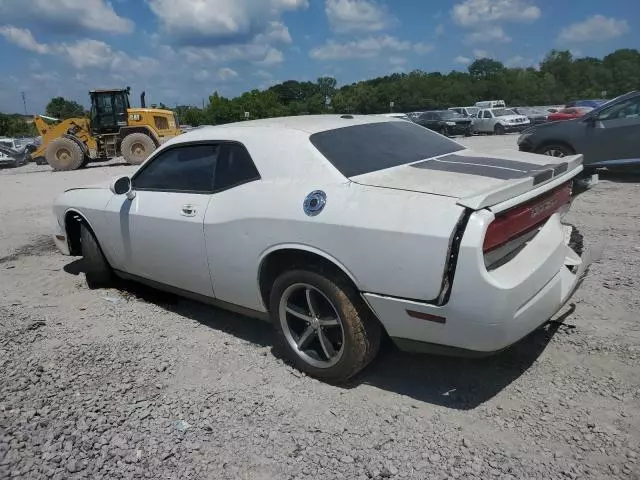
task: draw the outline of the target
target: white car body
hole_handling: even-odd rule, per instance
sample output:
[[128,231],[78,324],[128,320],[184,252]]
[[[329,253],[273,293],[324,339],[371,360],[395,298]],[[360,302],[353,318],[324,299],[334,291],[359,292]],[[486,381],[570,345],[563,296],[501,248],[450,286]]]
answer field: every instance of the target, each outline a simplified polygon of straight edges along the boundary
[[[518,132],[522,131],[530,126],[530,121],[527,116],[517,114],[509,109],[501,108],[489,108],[479,110],[476,117],[473,120],[473,128],[475,132],[482,133],[498,133],[498,129],[502,128],[501,133]],[[505,110],[511,114],[503,115]]]
[[405,113],[385,113],[381,114],[376,114],[383,117],[400,119],[408,121],[411,121],[411,118]]
[[[509,210],[566,184],[582,170],[581,155],[559,159],[511,151],[488,155],[466,149],[453,141],[408,122],[376,116],[326,115],[268,119],[195,129],[169,141],[156,150],[133,177],[134,190],[128,195],[115,195],[107,184],[71,189],[55,199],[55,243],[64,254],[79,254],[72,221],[77,217],[91,228],[114,272],[264,317],[269,305],[261,290],[261,268],[274,252],[293,251],[319,257],[337,267],[352,282],[391,338],[405,350],[429,350],[438,345],[474,352],[493,352],[511,345],[551,318],[574,292],[589,262],[568,246],[570,228],[561,223],[561,211],[552,210],[519,247],[517,255],[494,268],[485,266],[483,243],[491,222]],[[210,194],[136,190],[137,177],[168,149],[197,144],[213,144],[231,142],[245,146],[258,171],[260,177]],[[454,148],[453,152],[409,159],[405,164],[370,170],[373,152],[380,152],[380,146],[368,146],[380,133],[400,129],[441,150]],[[326,194],[325,208],[312,216],[302,207],[306,197],[315,190]],[[327,158],[337,153],[356,160],[339,167]],[[394,150],[381,151],[380,160],[394,156]],[[332,140],[332,135],[344,135],[341,140]],[[541,203],[536,214],[549,206]],[[359,140],[358,132],[370,132]]]

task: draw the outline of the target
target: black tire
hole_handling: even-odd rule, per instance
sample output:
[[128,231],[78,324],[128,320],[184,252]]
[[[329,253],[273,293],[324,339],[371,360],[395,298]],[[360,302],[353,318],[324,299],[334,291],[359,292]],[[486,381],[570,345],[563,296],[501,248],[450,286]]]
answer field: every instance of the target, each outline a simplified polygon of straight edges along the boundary
[[567,156],[574,155],[575,153],[571,148],[566,145],[562,144],[550,144],[540,147],[535,153],[560,158]]
[[[284,272],[274,282],[270,297],[270,315],[276,331],[279,346],[295,367],[313,377],[337,383],[345,382],[367,366],[375,356],[378,351],[383,330],[377,320],[361,298],[354,286],[343,276],[319,267],[307,266]],[[310,364],[288,342],[280,319],[279,308],[282,297],[286,290],[293,285],[300,283],[310,285],[322,293],[335,309],[341,319],[344,341],[341,357],[334,365],[324,368],[320,368]]]
[[81,245],[83,260],[83,265],[87,284],[91,289],[103,287],[110,285],[112,281],[112,271],[96,239],[87,226],[83,224],[81,227]]
[[499,123],[494,126],[494,134],[497,135],[504,135],[505,133],[505,127]]
[[442,126],[441,128],[440,126],[439,132],[441,135],[449,137],[450,135],[449,130],[447,126]]
[[65,137],[59,137],[50,142],[46,149],[45,156],[47,162],[55,171],[68,171],[78,169],[84,161],[84,153],[81,147],[75,141]]
[[128,135],[122,140],[121,147],[121,152],[124,159],[127,163],[134,165],[141,165],[156,148],[154,141],[147,135],[143,133],[136,132]]
[[36,164],[37,165],[47,165],[47,161],[46,161],[45,157],[39,156],[37,158],[36,156],[33,160]]

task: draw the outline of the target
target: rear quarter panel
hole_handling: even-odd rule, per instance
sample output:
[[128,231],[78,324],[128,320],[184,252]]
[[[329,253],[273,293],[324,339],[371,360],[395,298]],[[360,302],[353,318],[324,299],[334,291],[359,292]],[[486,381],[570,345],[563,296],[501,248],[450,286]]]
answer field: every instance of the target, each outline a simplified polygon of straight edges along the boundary
[[[360,290],[395,296],[427,300],[436,299],[440,290],[450,239],[463,210],[451,198],[359,185],[347,181],[325,185],[262,180],[214,195],[205,218],[205,232],[209,263],[212,273],[216,298],[260,311],[266,310],[260,296],[258,279],[261,262],[269,253],[284,248],[297,248],[321,254],[343,268]],[[327,202],[323,211],[315,217],[308,217],[303,210],[303,202],[307,194],[316,189],[326,191]]]

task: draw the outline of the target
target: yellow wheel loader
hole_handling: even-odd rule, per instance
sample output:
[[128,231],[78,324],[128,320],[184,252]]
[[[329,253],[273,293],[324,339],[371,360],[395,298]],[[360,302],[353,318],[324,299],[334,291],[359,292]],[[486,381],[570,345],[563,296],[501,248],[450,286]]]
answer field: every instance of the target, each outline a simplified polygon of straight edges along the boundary
[[145,107],[144,91],[141,96],[141,108],[131,108],[129,102],[130,88],[124,89],[100,90],[90,90],[91,106],[89,118],[73,118],[62,120],[40,115],[34,117],[34,123],[42,138],[42,143],[30,156],[38,164],[48,163],[54,170],[74,170],[84,166],[91,161],[107,160],[121,155],[127,163],[136,165],[140,164],[163,142],[181,133],[174,113],[168,110]]

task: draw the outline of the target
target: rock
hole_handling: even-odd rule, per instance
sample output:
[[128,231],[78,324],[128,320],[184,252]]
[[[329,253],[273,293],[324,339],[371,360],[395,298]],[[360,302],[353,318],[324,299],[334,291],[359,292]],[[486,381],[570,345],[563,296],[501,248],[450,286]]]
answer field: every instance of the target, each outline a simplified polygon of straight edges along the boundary
[[174,428],[180,432],[185,432],[193,426],[187,422],[183,420],[178,421],[174,423]]
[[68,472],[73,473],[79,472],[82,468],[75,460],[71,460],[66,463],[65,467]]

